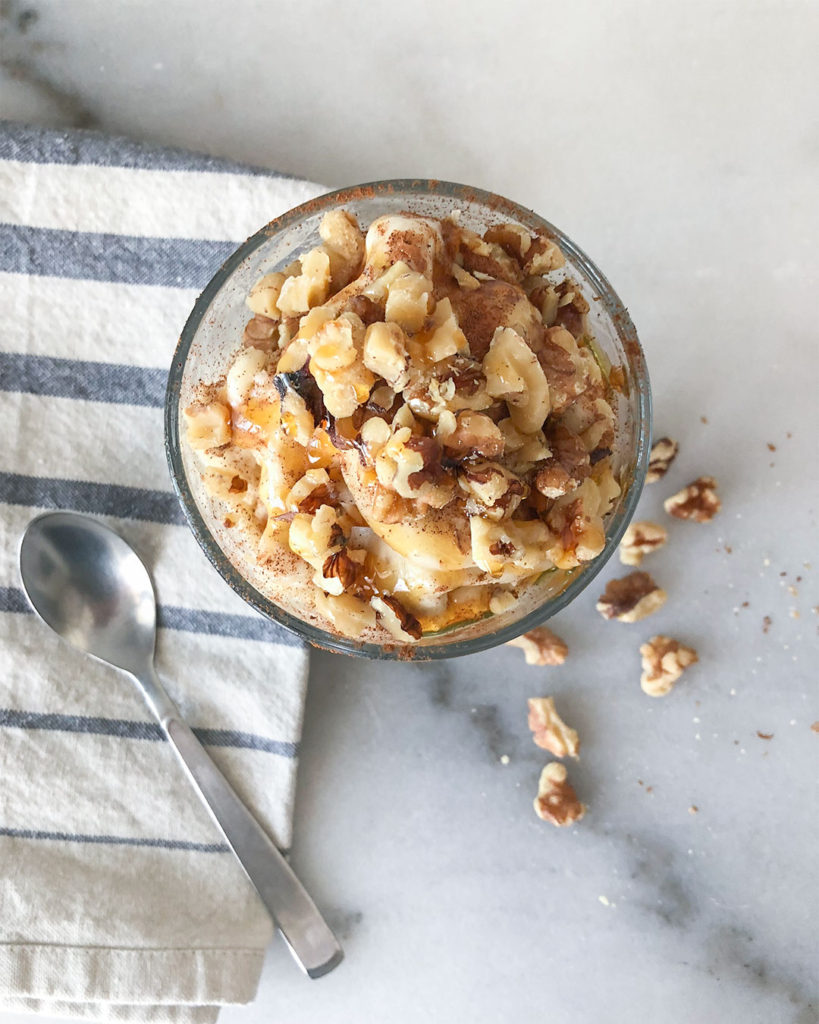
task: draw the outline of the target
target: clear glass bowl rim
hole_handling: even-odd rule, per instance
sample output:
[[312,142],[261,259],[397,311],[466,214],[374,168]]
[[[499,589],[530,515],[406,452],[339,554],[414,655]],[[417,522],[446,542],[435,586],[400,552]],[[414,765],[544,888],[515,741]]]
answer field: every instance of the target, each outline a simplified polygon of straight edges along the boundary
[[[467,655],[498,646],[542,624],[573,601],[591,583],[615,551],[636,508],[645,481],[651,445],[651,390],[644,354],[628,311],[603,273],[583,251],[560,230],[533,211],[497,194],[462,184],[432,179],[387,179],[331,191],[298,206],[277,217],[246,240],[225,261],[200,294],[184,326],[171,363],[165,401],[165,446],[172,483],[190,528],[212,565],[236,593],[255,610],[321,649],[374,659],[428,661]],[[605,550],[585,566],[560,594],[547,601],[516,622],[492,632],[462,640],[455,638],[427,646],[371,644],[336,635],[291,615],[253,587],[227,558],[205,522],[188,483],[182,459],[179,425],[179,399],[187,357],[199,327],[214,298],[243,261],[272,237],[308,217],[343,204],[381,196],[434,197],[481,204],[511,221],[533,221],[556,240],[569,261],[579,267],[593,285],[617,333],[637,389],[635,408],[637,447],[633,476],[625,499],[607,525]]]

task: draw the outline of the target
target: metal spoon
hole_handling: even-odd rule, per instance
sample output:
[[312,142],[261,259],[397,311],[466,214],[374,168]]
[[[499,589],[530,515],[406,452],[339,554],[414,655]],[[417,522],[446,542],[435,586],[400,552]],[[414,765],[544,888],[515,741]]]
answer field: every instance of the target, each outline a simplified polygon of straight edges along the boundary
[[322,976],[338,965],[344,956],[341,947],[291,868],[205,751],[165,691],[155,672],[156,602],[148,571],[134,551],[120,536],[93,519],[75,513],[53,512],[36,517],[27,527],[20,548],[20,566],[23,585],[32,606],[45,623],[75,647],[133,676],[197,791],[268,910],[298,963],[311,979]]

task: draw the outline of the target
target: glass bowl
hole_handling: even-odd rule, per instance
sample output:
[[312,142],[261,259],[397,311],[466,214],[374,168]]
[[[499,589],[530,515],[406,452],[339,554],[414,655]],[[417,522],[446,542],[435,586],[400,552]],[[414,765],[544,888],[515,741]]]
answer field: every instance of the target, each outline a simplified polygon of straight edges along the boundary
[[[319,648],[373,658],[427,660],[465,655],[499,645],[541,624],[570,603],[595,578],[615,550],[635,510],[645,478],[650,450],[651,402],[649,380],[642,350],[627,310],[602,273],[571,239],[534,212],[496,195],[463,185],[433,180],[388,180],[339,190],[315,198],[272,221],[247,240],[223,264],[198,299],[184,327],[171,364],[165,407],[166,448],[173,484],[194,535],[221,576],[249,605]],[[365,228],[376,216],[407,211],[440,218],[459,208],[462,225],[481,232],[493,224],[511,220],[534,232],[547,232],[557,241],[566,258],[565,272],[579,284],[590,307],[589,326],[596,340],[598,361],[622,367],[622,387],[613,393],[617,421],[613,465],[622,492],[605,521],[606,545],[599,557],[572,570],[550,570],[528,588],[522,600],[509,611],[446,629],[410,645],[365,643],[327,631],[288,612],[252,585],[253,566],[231,542],[204,488],[185,440],[181,412],[192,401],[197,383],[221,378],[241,343],[242,329],[249,316],[244,298],[259,276],[286,267],[296,256],[320,242],[318,225],[325,212],[338,206],[348,209]]]

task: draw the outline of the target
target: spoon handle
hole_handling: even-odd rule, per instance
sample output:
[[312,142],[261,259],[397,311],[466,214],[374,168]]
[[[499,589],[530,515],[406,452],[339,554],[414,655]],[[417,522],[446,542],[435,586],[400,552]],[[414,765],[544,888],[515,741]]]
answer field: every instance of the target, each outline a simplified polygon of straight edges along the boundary
[[178,712],[151,667],[150,675],[140,675],[139,681],[163,728],[195,788],[272,917],[296,960],[310,978],[318,978],[332,970],[343,958],[343,952],[334,935],[288,863],[249,811]]

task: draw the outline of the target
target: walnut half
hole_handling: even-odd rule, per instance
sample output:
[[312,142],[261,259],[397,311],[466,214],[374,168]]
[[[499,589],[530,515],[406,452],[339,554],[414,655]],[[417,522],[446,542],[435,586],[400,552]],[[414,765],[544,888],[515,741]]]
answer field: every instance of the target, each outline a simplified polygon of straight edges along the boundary
[[620,544],[619,551],[620,559],[623,564],[635,566],[640,565],[644,556],[663,546],[667,540],[667,531],[663,526],[649,521],[642,521],[631,524],[627,529]]
[[667,595],[656,583],[649,574],[642,572],[634,572],[623,578],[609,581],[602,596],[595,607],[605,619],[616,619],[623,622],[636,622],[658,610],[665,602]]
[[655,697],[663,696],[669,692],[680,677],[685,668],[698,661],[698,656],[696,651],[667,636],[656,635],[640,647],[642,663],[641,687],[649,695]]
[[717,481],[711,476],[702,476],[669,498],[665,500],[664,505],[665,511],[676,518],[702,523],[711,521],[721,508],[721,502],[716,493]]
[[542,819],[559,827],[571,825],[582,818],[587,808],[578,800],[575,790],[568,781],[566,767],[560,763],[552,762],[544,767],[539,780],[538,793],[534,801],[535,813]]
[[555,709],[554,699],[550,697],[530,698],[528,702],[528,725],[533,734],[534,743],[558,757],[578,757],[579,739],[577,731],[566,725]]
[[568,654],[568,648],[564,641],[545,626],[540,626],[509,641],[507,645],[521,648],[524,652],[526,664],[542,666],[563,664]]
[[647,483],[655,482],[665,476],[671,464],[678,453],[679,447],[678,442],[668,437],[664,437],[657,440],[651,448],[649,463],[646,479]]

